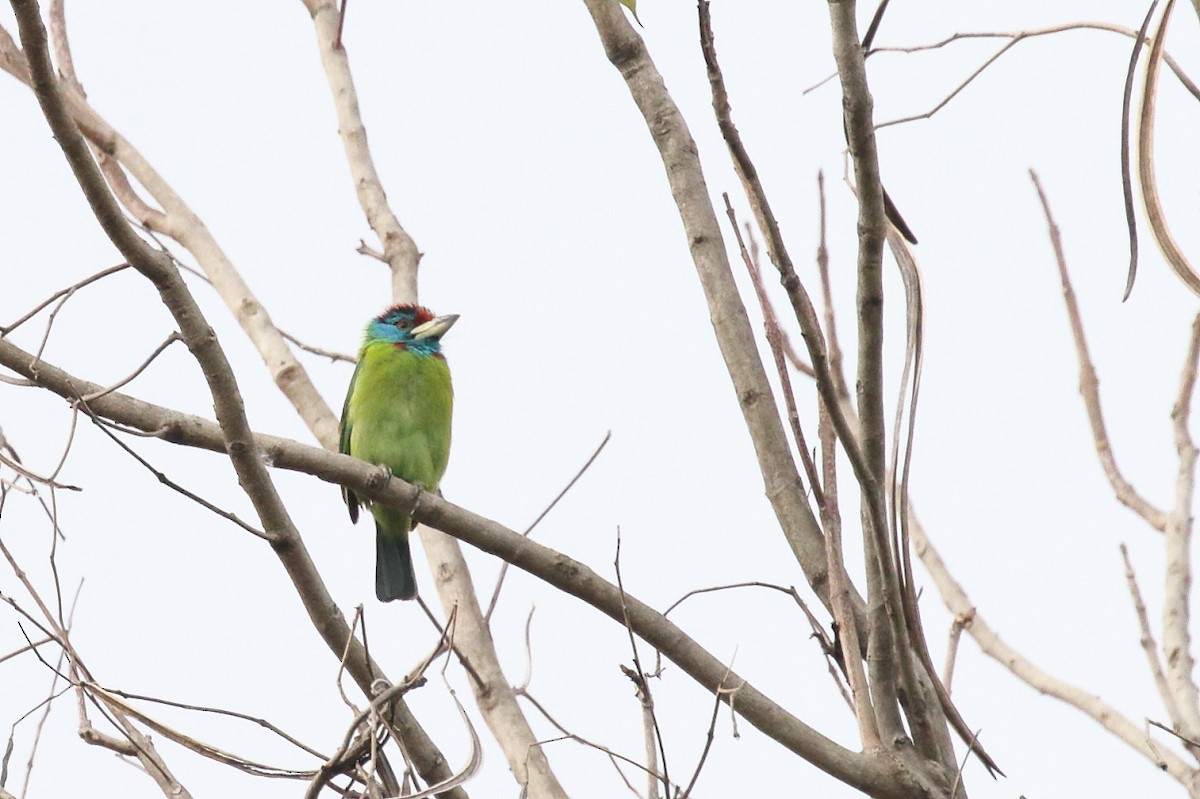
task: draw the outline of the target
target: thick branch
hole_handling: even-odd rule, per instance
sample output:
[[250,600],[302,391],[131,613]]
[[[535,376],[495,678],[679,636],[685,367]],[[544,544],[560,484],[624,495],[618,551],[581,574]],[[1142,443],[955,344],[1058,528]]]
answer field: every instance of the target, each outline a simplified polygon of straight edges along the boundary
[[457,539],[430,528],[422,528],[422,545],[431,563],[437,564],[434,574],[440,598],[447,617],[454,613],[454,649],[469,665],[475,678],[469,681],[481,713],[504,753],[516,782],[522,787],[522,794],[535,799],[566,799],[567,795],[553,771],[543,749],[516,700],[516,694],[502,670],[489,626],[481,608],[467,564]]
[[[504,676],[491,634],[480,608],[471,576],[457,540],[423,528],[420,533],[436,582],[439,596],[447,613],[457,613],[456,646],[483,683],[472,681],[478,707],[504,752],[517,782],[533,797],[566,797],[520,707],[510,683]],[[313,20],[319,53],[330,88],[339,129],[361,209],[383,246],[381,257],[388,265],[392,276],[393,302],[414,304],[418,299],[418,267],[420,256],[415,243],[389,205],[369,147],[346,50],[341,37],[345,4],[340,11],[333,0],[304,0]]]
[[[708,193],[695,142],[642,40],[626,20],[619,4],[608,0],[585,0],[609,61],[620,71],[659,151],[708,306],[711,322],[757,456],[767,497],[786,538],[813,589],[826,607],[830,608],[828,575],[823,538],[816,519],[805,501],[803,488],[756,344],[753,330],[733,277],[717,216]],[[855,604],[858,619],[865,618],[860,599]]]
[[[319,441],[330,447],[336,446],[337,434],[336,419],[266,311],[203,222],[140,152],[93,109],[80,93],[69,86],[59,84],[59,91],[69,114],[92,145],[111,188],[128,211],[149,230],[169,236],[179,242],[191,253],[246,334],[256,346],[274,381]],[[0,29],[0,67],[33,88],[27,60]],[[163,210],[154,209],[139,197],[124,171],[129,172]]]
[[[875,709],[880,715],[881,731],[890,736],[904,735],[895,703],[897,686],[902,686],[910,699],[908,710],[916,714],[910,721],[922,731],[940,722],[923,703],[916,701],[919,690],[909,653],[912,649],[906,625],[897,563],[892,559],[887,525],[882,523],[877,508],[886,476],[886,436],[883,396],[883,307],[882,252],[887,227],[873,121],[873,101],[868,87],[864,56],[857,29],[856,3],[846,0],[829,2],[834,54],[842,89],[845,130],[855,174],[856,192],[859,201],[857,285],[858,338],[857,389],[860,446],[871,481],[861,482],[871,640],[869,665],[873,691],[880,696]],[[938,755],[936,747],[923,745],[929,738],[914,729],[916,740],[928,757]],[[953,761],[942,765],[952,769]]]
[[[199,364],[209,387],[220,426],[213,432],[220,451],[227,453],[242,486],[253,504],[274,549],[292,579],[314,625],[336,654],[341,652],[352,635],[339,609],[326,589],[267,472],[262,452],[249,426],[234,374],[215,336],[169,257],[148,247],[128,225],[111,194],[65,104],[47,52],[45,32],[35,0],[12,0],[36,95],[50,125],[99,223],[129,264],[152,281],[180,328],[180,333]],[[397,703],[397,723],[422,775],[432,783],[451,775],[445,761],[402,703]],[[370,685],[382,672],[368,662],[361,646],[352,646],[348,666],[362,690],[370,697]],[[73,399],[95,392],[103,387],[84,388],[68,379],[63,385],[63,396]],[[101,407],[118,394],[114,392],[95,401]],[[37,374],[45,374],[48,364],[39,363]]]
[[[576,596],[624,626],[626,617],[633,632],[658,649],[705,688],[732,703],[736,711],[771,738],[828,773],[874,797],[901,799],[927,787],[919,782],[921,776],[883,760],[847,750],[804,723],[747,682],[655,610],[595,574],[590,568],[500,525],[431,494],[421,494],[417,504],[418,489],[396,478],[387,478],[379,468],[350,457],[273,436],[257,435],[254,442],[266,461],[279,468],[303,472],[350,488],[356,493],[387,505],[413,511],[417,519],[517,566],[570,595]],[[224,440],[220,427],[210,421],[157,406],[113,391],[89,406],[98,415],[175,443],[223,453]],[[94,384],[80,380],[42,360],[31,370],[32,355],[0,338],[0,363],[68,399],[100,388]],[[347,666],[356,676],[364,670],[362,648],[354,645]],[[330,599],[329,625],[344,628],[346,623]]]

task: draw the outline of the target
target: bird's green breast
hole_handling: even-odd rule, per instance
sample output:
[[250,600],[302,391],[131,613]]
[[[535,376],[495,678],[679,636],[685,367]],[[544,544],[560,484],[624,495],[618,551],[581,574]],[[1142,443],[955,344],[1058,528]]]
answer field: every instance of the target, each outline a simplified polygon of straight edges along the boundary
[[352,389],[347,401],[346,415],[349,426],[349,453],[363,461],[386,465],[394,475],[410,482],[421,483],[428,491],[436,488],[446,469],[450,449],[453,394],[449,369],[444,358],[434,355],[416,354],[387,342],[375,341],[363,345]]

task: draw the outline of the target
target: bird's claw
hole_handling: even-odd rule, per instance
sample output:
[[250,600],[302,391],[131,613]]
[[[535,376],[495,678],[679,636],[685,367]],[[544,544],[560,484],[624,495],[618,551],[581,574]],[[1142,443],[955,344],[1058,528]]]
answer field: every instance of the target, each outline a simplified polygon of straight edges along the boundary
[[376,464],[376,469],[369,479],[369,484],[371,488],[377,490],[383,488],[393,476],[392,472],[388,466],[381,464]]
[[413,482],[412,484],[417,490],[417,492],[414,499],[411,513],[415,517],[419,512],[422,499],[427,490],[421,482]]

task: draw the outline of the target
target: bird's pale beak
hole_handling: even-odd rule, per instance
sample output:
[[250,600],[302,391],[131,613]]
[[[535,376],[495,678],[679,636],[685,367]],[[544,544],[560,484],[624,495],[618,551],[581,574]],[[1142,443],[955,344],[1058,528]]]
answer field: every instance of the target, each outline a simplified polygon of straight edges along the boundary
[[437,317],[412,329],[411,334],[412,338],[417,340],[426,339],[440,339],[454,324],[460,316],[456,314],[451,314]]

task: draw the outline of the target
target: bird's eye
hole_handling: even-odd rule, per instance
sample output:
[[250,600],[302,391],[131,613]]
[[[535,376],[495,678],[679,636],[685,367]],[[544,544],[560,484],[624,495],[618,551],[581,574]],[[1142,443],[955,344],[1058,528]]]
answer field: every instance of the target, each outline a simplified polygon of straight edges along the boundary
[[401,330],[407,330],[411,326],[411,322],[406,319],[399,319],[395,324],[396,327]]

